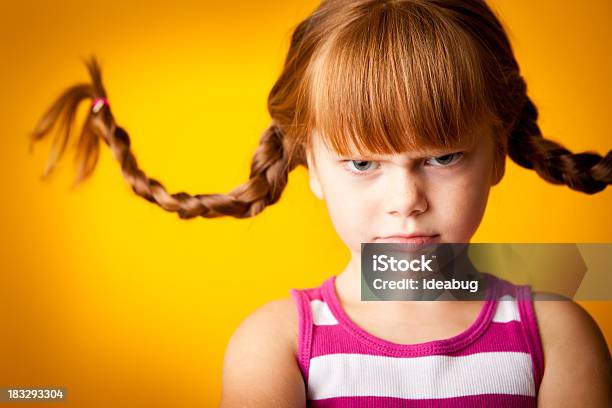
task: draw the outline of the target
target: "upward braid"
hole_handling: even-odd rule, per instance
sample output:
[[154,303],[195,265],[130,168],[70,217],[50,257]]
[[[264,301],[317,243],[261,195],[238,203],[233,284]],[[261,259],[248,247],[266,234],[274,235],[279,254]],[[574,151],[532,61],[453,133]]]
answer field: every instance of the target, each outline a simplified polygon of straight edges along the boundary
[[512,160],[521,166],[529,169],[533,169],[544,179],[555,184],[564,184],[575,190],[589,194],[596,193],[603,190],[612,180],[612,151],[608,152],[605,157],[593,152],[586,152],[575,154],[553,141],[544,138],[537,124],[538,112],[536,107],[530,98],[526,97],[519,119],[508,140],[508,153]]
[[31,134],[30,151],[34,142],[43,139],[59,121],[63,131],[55,137],[43,177],[47,176],[53,169],[65,150],[79,104],[86,99],[92,99],[94,103],[85,120],[77,145],[75,160],[79,164],[75,185],[79,184],[92,174],[99,156],[99,138],[110,148],[116,160],[120,163],[123,176],[131,186],[135,193],[171,212],[177,212],[180,218],[187,219],[199,216],[211,218],[227,215],[237,218],[251,217],[263,211],[265,207],[278,201],[287,183],[288,173],[297,165],[289,159],[288,150],[281,130],[274,122],[264,131],[252,160],[249,179],[246,183],[235,188],[227,194],[202,194],[192,195],[182,192],[172,194],[168,193],[162,183],[148,176],[139,168],[135,157],[130,149],[130,140],[126,130],[117,125],[109,107],[101,78],[101,71],[98,63],[94,57],[85,62],[92,80],[92,84],[80,84],[70,87],[57,99],[43,116]]

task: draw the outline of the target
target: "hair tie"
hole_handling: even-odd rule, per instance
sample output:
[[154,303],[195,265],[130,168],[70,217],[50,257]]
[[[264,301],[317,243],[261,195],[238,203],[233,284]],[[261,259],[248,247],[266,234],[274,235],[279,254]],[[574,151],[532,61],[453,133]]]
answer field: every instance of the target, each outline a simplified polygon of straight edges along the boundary
[[97,113],[101,110],[104,105],[109,106],[108,100],[106,98],[102,97],[98,97],[93,99],[92,104],[92,109],[93,113]]

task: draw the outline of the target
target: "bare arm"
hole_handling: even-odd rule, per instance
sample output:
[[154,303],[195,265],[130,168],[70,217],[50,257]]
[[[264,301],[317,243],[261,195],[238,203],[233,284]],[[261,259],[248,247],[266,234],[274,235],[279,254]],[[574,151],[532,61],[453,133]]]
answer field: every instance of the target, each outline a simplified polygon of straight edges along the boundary
[[304,382],[295,358],[295,350],[297,339],[297,312],[291,298],[271,301],[262,306],[246,318],[235,331],[230,339],[225,354],[222,378],[222,391],[220,408],[254,407],[305,407],[306,401]]
[[598,326],[588,313],[579,305],[572,301],[538,301],[536,296],[535,308],[543,344],[545,365],[545,370],[538,397],[538,407],[584,407],[603,408],[612,407],[612,364],[610,354],[604,338]]

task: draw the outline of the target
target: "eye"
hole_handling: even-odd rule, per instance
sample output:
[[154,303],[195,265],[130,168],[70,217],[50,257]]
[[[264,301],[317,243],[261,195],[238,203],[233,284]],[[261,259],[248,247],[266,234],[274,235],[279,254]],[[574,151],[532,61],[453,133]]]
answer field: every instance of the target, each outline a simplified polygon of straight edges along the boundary
[[345,168],[350,172],[359,176],[366,175],[370,173],[368,171],[378,163],[373,161],[355,160],[345,160],[346,165]]
[[429,161],[435,161],[439,163],[437,164],[430,164],[434,167],[448,167],[458,161],[463,157],[463,152],[454,152],[456,153],[452,153],[441,156],[433,157],[428,160]]

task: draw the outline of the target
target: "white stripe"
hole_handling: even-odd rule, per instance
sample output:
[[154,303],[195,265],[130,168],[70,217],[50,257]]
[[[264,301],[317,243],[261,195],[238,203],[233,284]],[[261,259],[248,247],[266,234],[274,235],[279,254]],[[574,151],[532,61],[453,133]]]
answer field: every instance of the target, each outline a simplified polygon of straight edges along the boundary
[[418,399],[429,398],[444,398],[491,393],[535,396],[535,387],[533,379],[530,354],[517,352],[486,352],[463,356],[431,356],[404,358],[359,354],[330,354],[310,359],[308,383],[309,399],[320,399],[344,396],[377,396]]
[[504,323],[512,321],[520,321],[520,316],[517,303],[514,297],[509,295],[505,295],[500,297],[497,303],[496,311],[492,320],[495,322]]
[[313,320],[314,325],[334,325],[338,324],[338,322],[332,313],[328,306],[326,302],[316,299],[311,300],[310,304],[312,312]]

